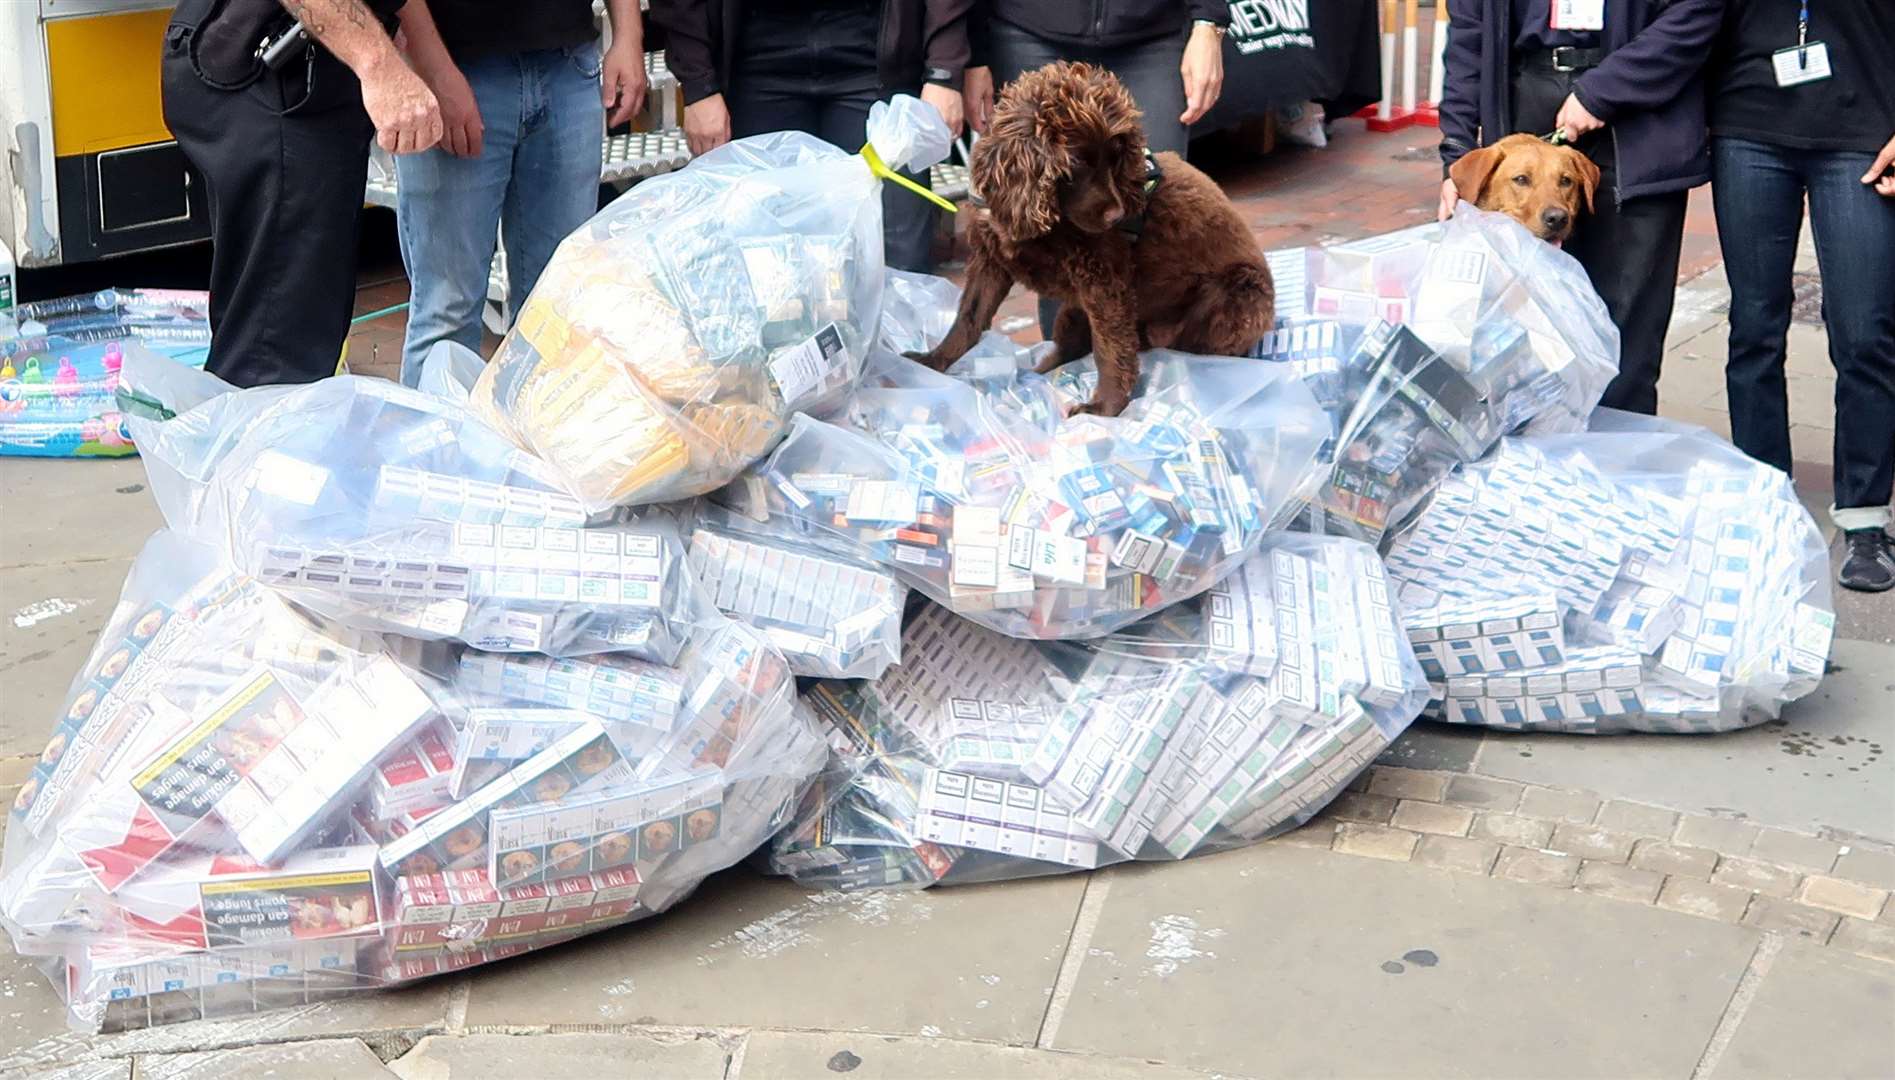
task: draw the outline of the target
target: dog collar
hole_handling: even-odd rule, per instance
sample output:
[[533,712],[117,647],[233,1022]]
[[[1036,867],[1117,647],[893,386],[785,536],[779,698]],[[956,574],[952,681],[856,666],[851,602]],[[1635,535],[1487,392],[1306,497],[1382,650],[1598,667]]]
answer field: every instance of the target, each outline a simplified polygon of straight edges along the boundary
[[[1146,174],[1142,190],[1147,204],[1164,179],[1164,175],[1152,152],[1148,147],[1144,152]],[[1117,224],[1116,229],[1126,234],[1135,242],[1141,237],[1145,222],[1145,210],[1142,206],[1137,213],[1129,216]]]

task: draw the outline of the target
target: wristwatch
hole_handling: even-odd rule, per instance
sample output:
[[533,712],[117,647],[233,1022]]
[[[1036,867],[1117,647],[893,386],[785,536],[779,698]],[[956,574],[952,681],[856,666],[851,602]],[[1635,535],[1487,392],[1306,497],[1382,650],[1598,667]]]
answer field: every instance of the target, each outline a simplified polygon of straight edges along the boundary
[[1227,26],[1209,19],[1194,19],[1192,23],[1193,29],[1204,27],[1210,28],[1219,39],[1223,38],[1228,30]]

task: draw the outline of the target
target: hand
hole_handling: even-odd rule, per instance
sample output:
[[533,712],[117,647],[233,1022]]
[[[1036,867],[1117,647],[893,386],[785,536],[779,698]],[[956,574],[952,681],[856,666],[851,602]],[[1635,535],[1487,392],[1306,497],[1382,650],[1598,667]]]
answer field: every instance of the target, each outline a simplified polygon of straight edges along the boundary
[[1860,180],[1863,184],[1872,186],[1873,190],[1881,196],[1895,198],[1895,166],[1895,136],[1881,150],[1870,168]]
[[1605,124],[1586,109],[1579,101],[1576,94],[1569,94],[1556,115],[1555,129],[1562,133],[1566,142],[1573,143],[1583,136],[1603,128]]
[[920,95],[921,99],[935,108],[946,124],[952,137],[959,138],[963,128],[963,106],[961,93],[948,87],[933,83],[923,84]]
[[695,156],[701,155],[731,140],[731,121],[722,94],[714,94],[686,106],[683,125],[690,151]]
[[965,69],[963,77],[962,99],[966,121],[976,133],[985,134],[992,117],[994,105],[994,84],[991,69],[985,66]]
[[391,49],[362,74],[361,82],[364,107],[376,129],[378,145],[391,152],[399,154],[417,153],[431,148],[441,141],[443,134],[442,110],[434,94],[420,77]]
[[458,157],[478,158],[482,152],[484,141],[484,124],[472,88],[458,67],[450,63],[444,69],[429,73],[425,79],[438,100],[443,129],[440,145],[447,153]]
[[616,39],[603,57],[601,91],[602,102],[608,114],[608,127],[614,127],[627,122],[643,108],[648,88],[642,42],[634,39]]
[[1437,212],[1437,221],[1444,222],[1453,216],[1459,201],[1459,193],[1455,182],[1451,178],[1443,180],[1440,190],[1439,201]]
[[1179,121],[1188,126],[1202,118],[1219,99],[1223,78],[1223,55],[1221,35],[1214,26],[1196,25],[1186,46],[1181,67],[1187,106]]

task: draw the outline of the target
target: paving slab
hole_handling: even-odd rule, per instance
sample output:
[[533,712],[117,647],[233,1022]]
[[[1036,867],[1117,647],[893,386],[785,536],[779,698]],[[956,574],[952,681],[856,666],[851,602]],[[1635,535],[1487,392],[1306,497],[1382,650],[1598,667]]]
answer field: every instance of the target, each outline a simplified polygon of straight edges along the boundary
[[100,1057],[125,1058],[138,1053],[160,1054],[179,1053],[299,1039],[375,1038],[396,1033],[423,1033],[445,1029],[449,982],[443,979],[396,991],[263,1013],[239,1019],[191,1022],[107,1036],[71,1031],[61,999],[39,969],[14,953],[4,934],[0,934],[0,1076],[49,1069]]
[[1614,797],[1685,810],[1713,813],[1810,833],[1829,828],[1884,841],[1895,840],[1895,755],[1895,710],[1889,707],[1895,688],[1895,645],[1838,639],[1830,657],[1836,667],[1810,695],[1787,706],[1781,720],[1743,731],[1713,736],[1489,736],[1475,771],[1503,778],[1604,792]]
[[1484,734],[1479,729],[1456,725],[1419,722],[1410,725],[1380,756],[1377,763],[1407,768],[1459,772],[1469,771],[1478,755]]
[[[127,558],[77,563],[0,568],[0,686],[0,758],[40,753],[66,692],[115,604],[131,562]],[[9,526],[16,514],[5,514]]]
[[0,463],[0,511],[7,521],[7,542],[0,554],[0,567],[131,558],[164,521],[149,491],[143,463],[136,457],[112,460],[9,458]]
[[786,1080],[842,1074],[854,1080],[1037,1080],[1204,1080],[1204,1072],[1139,1060],[924,1037],[763,1031],[749,1034],[737,1080]]
[[580,1032],[521,1035],[491,1033],[430,1036],[389,1064],[388,1071],[404,1080],[519,1080],[523,1078],[562,1076],[600,1080],[610,1077],[662,1077],[668,1080],[723,1080],[731,1053],[719,1041],[708,1036],[601,1033]]
[[809,893],[787,882],[737,870],[718,876],[666,915],[486,968],[475,977],[465,1019],[469,1026],[585,1023],[769,1027],[916,1033],[928,1030],[955,1037],[1030,1044],[1038,1031],[1085,883],[1076,875],[920,892]]
[[1103,1054],[1144,1056],[1194,1068],[1276,1076],[1537,1077],[1690,1075],[1759,939],[1754,931],[1585,895],[1297,848],[1267,845],[1175,865],[1116,868],[1053,1046]]
[[32,1080],[133,1080],[133,1061],[129,1058],[83,1062],[51,1070],[15,1073],[0,1071],[0,1076],[10,1079],[15,1076]]
[[1711,1075],[1711,1080],[1764,1080],[1878,1078],[1895,1074],[1895,965],[1791,942],[1776,958]]
[[364,1080],[393,1076],[366,1044],[356,1039],[321,1039],[306,1041],[180,1054],[142,1055],[137,1060],[137,1080],[342,1080]]

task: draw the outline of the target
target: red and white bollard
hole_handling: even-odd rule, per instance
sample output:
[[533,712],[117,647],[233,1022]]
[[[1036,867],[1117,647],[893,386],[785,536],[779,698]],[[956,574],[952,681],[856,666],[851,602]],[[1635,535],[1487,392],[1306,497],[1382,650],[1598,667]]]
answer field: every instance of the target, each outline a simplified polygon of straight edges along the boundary
[[1382,97],[1366,121],[1368,130],[1382,132],[1400,130],[1416,123],[1418,27],[1418,0],[1406,0],[1401,31],[1401,97],[1399,105],[1393,100],[1397,71],[1397,25],[1398,11],[1396,0],[1383,0],[1381,7],[1381,37]]
[[1437,0],[1435,7],[1434,27],[1431,39],[1430,76],[1429,90],[1426,100],[1418,105],[1416,113],[1416,123],[1439,127],[1438,105],[1444,92],[1445,51],[1449,33],[1449,21],[1446,0]]
[[[1430,60],[1428,93],[1425,99],[1418,100],[1419,66],[1418,0],[1407,0],[1399,10],[1396,0],[1384,0],[1380,6],[1381,28],[1381,71],[1383,92],[1380,101],[1356,114],[1364,119],[1369,130],[1380,132],[1396,131],[1414,125],[1438,126],[1437,105],[1443,93],[1445,47],[1448,33],[1447,0],[1436,0]],[[1398,98],[1396,91],[1398,73],[1400,86]],[[1399,19],[1399,54],[1397,48]]]

